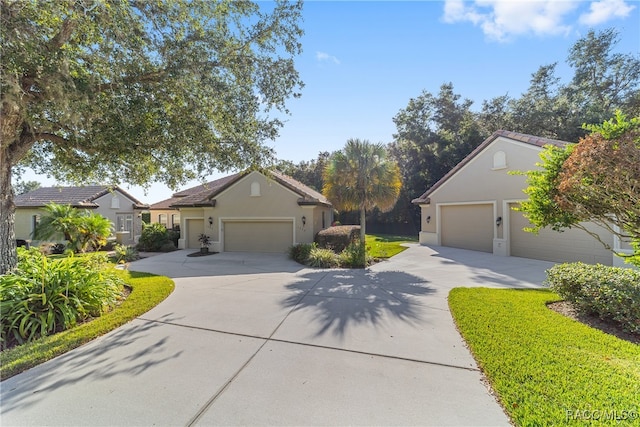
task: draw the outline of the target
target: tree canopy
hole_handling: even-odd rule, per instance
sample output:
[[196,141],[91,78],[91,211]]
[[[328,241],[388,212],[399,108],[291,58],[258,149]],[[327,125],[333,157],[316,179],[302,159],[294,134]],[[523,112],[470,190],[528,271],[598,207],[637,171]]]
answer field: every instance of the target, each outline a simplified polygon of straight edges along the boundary
[[0,118],[0,188],[2,196],[0,214],[0,275],[15,265],[11,176],[13,168],[24,164],[64,182],[125,182],[143,186],[155,181],[166,182],[172,189],[187,180],[222,171],[262,164],[271,160],[273,154],[264,142],[277,136],[281,123],[277,116],[288,113],[285,100],[297,95],[302,83],[294,66],[294,57],[301,52],[301,2],[278,1],[269,4],[249,1],[134,1],[64,0],[48,2],[0,0],[1,70],[2,107]]

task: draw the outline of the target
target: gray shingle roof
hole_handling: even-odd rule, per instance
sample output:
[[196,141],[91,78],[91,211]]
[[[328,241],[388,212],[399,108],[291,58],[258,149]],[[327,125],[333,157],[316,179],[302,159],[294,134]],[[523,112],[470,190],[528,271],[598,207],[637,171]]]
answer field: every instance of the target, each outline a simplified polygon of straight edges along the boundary
[[117,191],[133,201],[137,208],[147,208],[148,206],[144,204],[117,186],[97,185],[90,186],[68,187],[42,187],[24,194],[15,196],[14,203],[17,208],[42,207],[50,203],[67,204],[79,208],[93,209],[98,207],[95,200],[113,191]]
[[411,201],[415,204],[429,203],[429,197],[435,190],[441,186],[456,173],[467,164],[488,146],[499,137],[502,137],[532,145],[543,147],[547,145],[553,145],[559,147],[565,147],[569,142],[534,136],[510,131],[498,130],[485,140],[475,149],[453,168],[443,177],[418,198]]

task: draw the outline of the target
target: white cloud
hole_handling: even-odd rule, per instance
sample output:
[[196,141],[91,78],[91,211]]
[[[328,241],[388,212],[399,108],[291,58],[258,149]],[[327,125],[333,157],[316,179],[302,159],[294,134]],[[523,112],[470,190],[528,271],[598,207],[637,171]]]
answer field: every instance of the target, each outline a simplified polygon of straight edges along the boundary
[[443,20],[448,23],[465,22],[470,22],[480,27],[489,39],[499,41],[507,41],[517,36],[529,34],[540,36],[566,34],[570,31],[571,26],[565,22],[566,17],[579,7],[580,2],[576,1],[541,0],[478,0],[471,2],[461,0],[445,0]]
[[635,7],[628,4],[623,0],[601,0],[592,2],[590,6],[590,11],[581,15],[579,19],[579,23],[586,25],[598,25],[613,19],[627,17]]
[[340,60],[334,56],[324,52],[317,51],[316,54],[316,59],[320,62],[332,62],[336,64],[340,64]]

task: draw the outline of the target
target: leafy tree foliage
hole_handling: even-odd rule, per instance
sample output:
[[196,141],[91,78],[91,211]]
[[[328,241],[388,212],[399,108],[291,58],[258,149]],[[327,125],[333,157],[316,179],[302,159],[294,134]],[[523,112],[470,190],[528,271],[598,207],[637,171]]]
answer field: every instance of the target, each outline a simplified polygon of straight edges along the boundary
[[36,181],[18,181],[14,186],[14,190],[17,195],[25,194],[29,192],[37,189],[41,187],[40,183]]
[[310,161],[302,161],[297,164],[289,161],[280,161],[276,164],[276,168],[285,174],[301,182],[317,191],[321,192],[324,184],[323,179],[323,172],[330,159],[331,153],[325,151],[319,153],[317,159],[313,159]]
[[[541,170],[528,171],[528,200],[521,205],[521,209],[534,226],[533,231],[548,226],[558,231],[575,226],[589,232],[580,222],[587,221],[596,223],[623,239],[632,241],[637,253],[629,260],[640,266],[640,117],[629,120],[622,112],[617,112],[615,117],[599,126],[584,126],[593,133],[581,139],[579,143],[565,148],[548,148],[542,155]],[[597,239],[597,234],[590,233]]]
[[404,189],[400,197],[403,204],[396,209],[404,209],[390,216],[395,221],[410,221],[419,224],[419,209],[411,205],[411,200],[442,177],[477,146],[481,143],[484,138],[480,131],[480,127],[471,109],[472,101],[465,99],[461,99],[461,95],[455,93],[452,83],[441,85],[440,91],[437,96],[425,91],[418,97],[410,100],[407,107],[399,112],[393,119],[397,129],[395,140],[390,146],[391,155],[401,166]]
[[360,213],[360,241],[363,246],[365,242],[366,212],[376,206],[383,211],[392,209],[398,199],[402,184],[400,170],[396,162],[388,159],[386,150],[383,144],[373,144],[365,140],[351,139],[346,142],[344,149],[333,154],[324,172],[324,184],[323,193],[334,205],[337,209],[352,211],[357,209]]
[[218,170],[241,168],[270,161],[272,154],[263,141],[275,138],[282,123],[273,113],[288,113],[285,103],[302,85],[292,59],[301,52],[299,23],[302,3],[280,0],[269,4],[246,1],[115,1],[62,0],[45,2],[0,0],[1,69],[0,170],[0,275],[16,266],[12,179],[12,169],[24,163],[63,182],[94,181],[146,185],[154,181],[164,182],[173,188],[190,179],[204,176]]

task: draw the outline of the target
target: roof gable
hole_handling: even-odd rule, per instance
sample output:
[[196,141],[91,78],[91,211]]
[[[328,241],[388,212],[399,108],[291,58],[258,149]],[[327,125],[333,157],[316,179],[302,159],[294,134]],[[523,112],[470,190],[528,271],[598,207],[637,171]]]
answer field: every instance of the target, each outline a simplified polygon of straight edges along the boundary
[[429,203],[429,196],[444,184],[463,168],[467,165],[490,145],[500,137],[517,142],[528,144],[537,147],[542,148],[548,145],[560,147],[566,146],[569,142],[534,136],[510,131],[498,130],[485,140],[468,155],[462,160],[444,176],[419,197],[413,200],[412,203],[417,204],[422,204]]
[[[248,170],[243,172],[228,176],[211,182],[187,189],[173,195],[175,200],[171,205],[173,207],[192,207],[215,206],[217,196],[227,189],[232,186],[242,178],[248,175],[252,171]],[[267,175],[259,172],[268,179],[272,179],[279,184],[299,195],[298,204],[303,205],[305,204],[310,205],[320,204],[319,205],[331,206],[330,202],[321,194],[307,186],[292,178],[277,171],[270,171]]]
[[42,187],[21,195],[17,195],[14,199],[15,208],[42,207],[50,203],[54,203],[68,205],[78,208],[85,208],[90,209],[97,208],[98,204],[94,201],[107,194],[117,192],[130,199],[137,208],[146,208],[147,206],[117,186],[99,185],[91,186],[67,187]]

